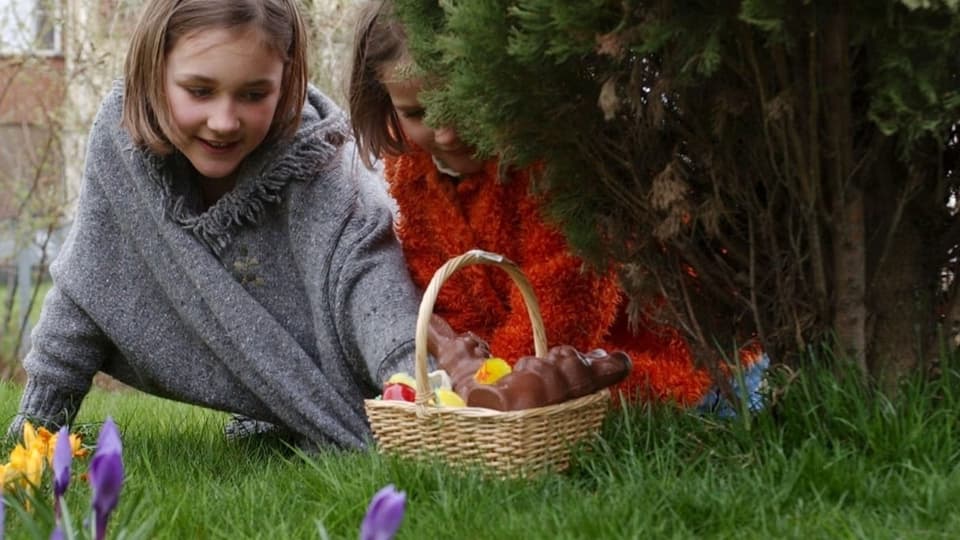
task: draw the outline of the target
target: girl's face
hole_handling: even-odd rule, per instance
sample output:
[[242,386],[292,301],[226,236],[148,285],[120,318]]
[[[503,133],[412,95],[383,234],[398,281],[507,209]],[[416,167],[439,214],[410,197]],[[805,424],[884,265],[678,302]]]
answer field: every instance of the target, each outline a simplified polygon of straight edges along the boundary
[[240,163],[263,141],[271,127],[280,95],[284,64],[280,55],[265,45],[267,39],[258,29],[242,28],[208,28],[185,35],[176,42],[166,58],[165,90],[175,133],[167,135],[204,178],[231,180]]
[[[474,158],[474,149],[461,140],[455,130],[449,127],[431,128],[424,123],[425,110],[419,101],[418,96],[423,84],[419,79],[401,78],[387,76],[383,84],[389,94],[401,126],[407,139],[426,151],[448,168],[462,175],[477,172],[483,168],[484,162]],[[392,73],[395,69],[388,69],[386,73]]]

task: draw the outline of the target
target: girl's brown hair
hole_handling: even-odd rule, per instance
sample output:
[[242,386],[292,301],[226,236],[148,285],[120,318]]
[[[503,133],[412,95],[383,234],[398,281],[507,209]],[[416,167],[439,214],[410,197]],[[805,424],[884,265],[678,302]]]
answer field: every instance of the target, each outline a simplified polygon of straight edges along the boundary
[[374,0],[367,3],[360,9],[354,35],[353,51],[348,93],[348,105],[354,134],[364,165],[371,167],[374,160],[386,154],[399,154],[406,151],[402,129],[388,92],[382,81],[387,68],[410,59],[404,29],[394,15],[391,0]]
[[267,139],[292,136],[298,128],[307,89],[307,37],[306,26],[294,0],[149,0],[133,32],[125,64],[125,88],[122,123],[136,143],[162,155],[172,153],[173,146],[168,135],[174,133],[164,85],[167,54],[182,36],[204,28],[233,28],[247,26],[259,29],[266,35],[265,44],[280,54],[285,63],[281,86],[281,94]]

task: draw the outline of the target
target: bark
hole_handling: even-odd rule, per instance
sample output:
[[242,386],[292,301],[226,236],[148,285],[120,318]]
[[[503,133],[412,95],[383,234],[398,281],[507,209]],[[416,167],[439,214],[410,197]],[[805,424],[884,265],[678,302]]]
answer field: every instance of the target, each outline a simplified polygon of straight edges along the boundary
[[865,303],[866,281],[866,258],[863,187],[853,176],[853,140],[850,61],[848,53],[849,33],[848,8],[846,2],[840,2],[828,18],[824,27],[823,62],[823,79],[825,116],[832,119],[827,125],[825,166],[827,178],[833,194],[832,219],[834,285],[835,283],[833,322],[840,350],[845,357],[854,362],[865,375],[868,371],[866,360],[866,326],[867,312]]
[[858,188],[848,188],[842,197],[838,197],[839,208],[835,215],[834,240],[835,238],[834,261],[836,269],[834,315],[834,326],[838,343],[844,356],[855,363],[864,374],[868,373],[866,358],[866,346],[867,340],[866,329],[867,311],[865,301],[865,270],[866,250],[864,244],[865,228],[863,190]]
[[883,267],[877,269],[877,279],[872,282],[870,292],[871,317],[873,321],[868,358],[869,372],[885,391],[893,392],[899,379],[911,372],[918,366],[927,336],[926,329],[934,327],[929,315],[932,310],[927,286],[929,270],[923,268],[923,236],[911,220],[906,220],[897,226],[890,247],[895,254]]

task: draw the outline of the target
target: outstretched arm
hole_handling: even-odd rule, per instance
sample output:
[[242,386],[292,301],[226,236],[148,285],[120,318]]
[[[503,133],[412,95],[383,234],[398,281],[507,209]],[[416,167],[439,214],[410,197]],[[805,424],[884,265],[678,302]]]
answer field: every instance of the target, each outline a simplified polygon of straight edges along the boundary
[[47,293],[39,323],[32,335],[33,346],[24,362],[28,380],[20,403],[19,412],[8,429],[8,436],[19,437],[22,433],[23,422],[27,421],[53,429],[72,422],[82,401],[89,389],[93,377],[112,348],[94,321],[58,288],[54,287]]

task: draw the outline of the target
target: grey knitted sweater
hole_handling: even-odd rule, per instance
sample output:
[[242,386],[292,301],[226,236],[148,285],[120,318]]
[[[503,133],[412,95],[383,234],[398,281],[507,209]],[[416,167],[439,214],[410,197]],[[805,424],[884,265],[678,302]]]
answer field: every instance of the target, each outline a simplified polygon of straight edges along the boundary
[[97,371],[103,371],[134,387],[153,394],[280,424],[315,442],[330,442],[343,447],[364,447],[371,438],[361,399],[375,394],[384,377],[397,370],[411,371],[417,297],[392,230],[392,219],[381,184],[355,161],[345,116],[330,100],[311,88],[296,140],[261,147],[242,162],[236,187],[204,212],[199,189],[183,156],[163,158],[136,147],[120,124],[123,85],[116,85],[102,105],[90,134],[84,179],[76,217],[65,245],[50,269],[55,284],[46,298],[24,365],[29,377],[10,433],[17,433],[25,418],[53,426],[71,422]]

